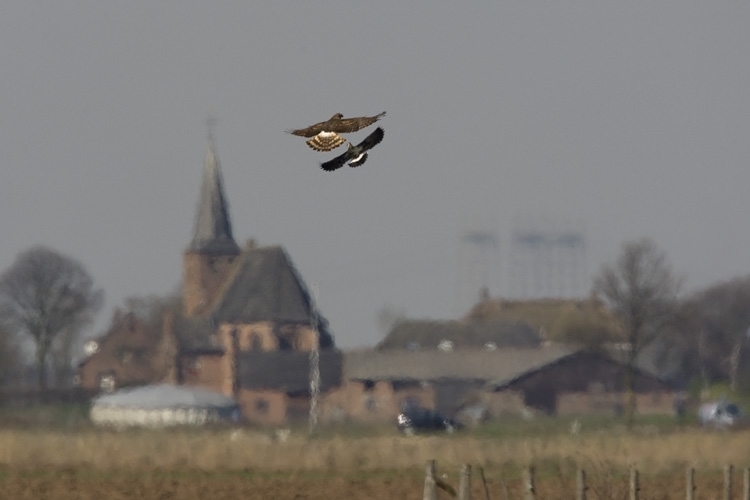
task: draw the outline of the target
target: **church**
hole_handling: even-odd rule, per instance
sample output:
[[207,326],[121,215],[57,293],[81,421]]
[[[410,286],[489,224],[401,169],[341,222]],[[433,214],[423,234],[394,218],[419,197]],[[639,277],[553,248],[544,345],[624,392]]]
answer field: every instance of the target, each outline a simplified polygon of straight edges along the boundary
[[166,310],[156,325],[147,323],[132,313],[116,313],[109,329],[103,336],[87,344],[88,356],[80,363],[77,380],[82,388],[105,390],[161,382],[203,387],[218,391],[237,400],[246,419],[262,423],[277,423],[306,416],[310,405],[310,351],[318,348],[320,355],[320,391],[326,391],[341,385],[342,359],[324,317],[316,310],[308,289],[282,246],[259,246],[251,239],[241,248],[235,241],[215,143],[210,135],[193,235],[183,254],[183,273],[181,304]]

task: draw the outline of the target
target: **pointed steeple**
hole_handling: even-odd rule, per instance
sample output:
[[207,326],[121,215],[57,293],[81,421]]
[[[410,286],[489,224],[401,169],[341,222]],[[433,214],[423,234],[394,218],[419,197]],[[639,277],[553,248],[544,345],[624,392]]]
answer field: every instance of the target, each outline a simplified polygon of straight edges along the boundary
[[194,236],[188,248],[189,252],[212,254],[233,255],[239,254],[239,248],[233,237],[228,205],[224,191],[222,178],[213,135],[209,132],[207,153],[204,165],[203,178],[198,208],[196,216]]

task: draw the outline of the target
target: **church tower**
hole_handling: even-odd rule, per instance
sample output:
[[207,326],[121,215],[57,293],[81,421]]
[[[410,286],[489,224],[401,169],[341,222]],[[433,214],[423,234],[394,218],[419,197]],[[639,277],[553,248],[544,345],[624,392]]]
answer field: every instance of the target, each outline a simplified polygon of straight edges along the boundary
[[208,146],[203,172],[203,178],[196,218],[193,238],[184,254],[183,267],[183,305],[185,316],[200,316],[208,310],[222,284],[225,280],[232,264],[241,251],[233,238],[227,200],[224,191],[220,167],[212,134],[209,133]]

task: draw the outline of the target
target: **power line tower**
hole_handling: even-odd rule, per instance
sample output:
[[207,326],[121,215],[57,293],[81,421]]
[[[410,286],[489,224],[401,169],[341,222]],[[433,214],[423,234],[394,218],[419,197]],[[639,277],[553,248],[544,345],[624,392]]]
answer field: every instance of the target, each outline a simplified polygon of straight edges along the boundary
[[585,294],[586,258],[586,240],[582,228],[557,221],[528,219],[524,221],[517,221],[512,232],[510,255],[510,277],[511,295],[518,298],[529,299],[548,297],[575,297]]
[[464,231],[459,240],[457,277],[456,286],[455,314],[459,315],[463,314],[476,303],[482,294],[487,294],[495,285],[498,269],[499,239],[496,230],[484,228],[475,228]]

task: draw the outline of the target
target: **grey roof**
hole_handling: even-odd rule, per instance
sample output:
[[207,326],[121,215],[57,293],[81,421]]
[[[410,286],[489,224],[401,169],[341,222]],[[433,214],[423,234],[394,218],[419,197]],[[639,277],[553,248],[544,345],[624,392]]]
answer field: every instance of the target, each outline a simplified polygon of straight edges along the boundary
[[173,328],[179,340],[179,344],[180,348],[183,353],[206,353],[213,352],[218,354],[223,352],[223,347],[217,344],[214,335],[216,328],[210,318],[198,317],[187,317],[181,314],[177,314],[174,318]]
[[213,139],[209,137],[208,149],[204,165],[203,178],[198,208],[196,216],[194,236],[187,250],[193,252],[220,254],[229,254],[234,255],[239,253],[239,249],[233,237],[227,201],[224,191],[222,178],[218,159],[215,150]]
[[222,408],[236,406],[236,401],[220,393],[197,387],[177,386],[169,384],[160,384],[119,390],[111,394],[102,395],[93,399],[92,404],[96,406],[153,409],[182,408]]
[[[249,323],[261,321],[272,321],[278,323],[312,324],[313,310],[310,295],[287,254],[279,245],[246,249],[237,260],[234,271],[220,292],[210,315],[216,322]],[[332,345],[332,339],[327,329],[327,322],[318,313],[318,327],[321,347],[328,347]]]
[[444,379],[489,381],[515,377],[520,374],[535,370],[574,353],[574,349],[558,345],[550,345],[545,347],[523,348],[506,348],[490,351],[466,349],[444,352],[438,350],[422,351],[392,350],[346,353],[344,360],[344,374],[347,379],[357,380],[420,381],[432,381]]
[[492,342],[498,347],[527,347],[538,346],[542,340],[536,330],[527,323],[522,321],[447,321],[425,320],[406,320],[398,323],[384,339],[378,345],[378,349],[387,349],[410,348],[417,345],[420,349],[436,349],[438,344],[444,340],[452,341],[456,348],[468,347],[481,348],[488,342]]
[[[500,390],[518,382],[535,373],[541,368],[545,368],[561,364],[570,364],[581,365],[591,367],[590,360],[596,360],[600,365],[604,364],[616,367],[622,374],[618,379],[621,384],[624,380],[624,374],[626,367],[626,363],[613,357],[605,350],[589,350],[583,349],[551,361],[542,366],[522,372],[508,376],[499,377],[488,382],[487,386],[494,390]],[[635,389],[637,393],[645,382],[653,387],[654,383],[664,389],[670,389],[674,387],[669,381],[661,378],[654,374],[644,370],[637,365],[634,370],[635,378]],[[589,373],[588,378],[594,375]]]
[[[304,392],[309,390],[310,360],[310,353],[297,351],[253,352],[249,351],[238,353],[239,381],[241,387],[245,389],[276,390],[292,393]],[[331,349],[319,350],[320,389],[324,391],[340,385],[342,380],[342,355],[340,351]]]

